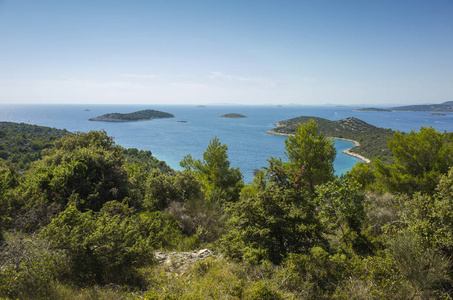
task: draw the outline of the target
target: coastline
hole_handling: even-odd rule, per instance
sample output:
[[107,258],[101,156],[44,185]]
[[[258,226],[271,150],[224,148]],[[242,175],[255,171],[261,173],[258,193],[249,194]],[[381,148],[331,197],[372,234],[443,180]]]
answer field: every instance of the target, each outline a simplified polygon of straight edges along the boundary
[[[355,153],[351,151],[352,147],[341,152],[343,153],[350,156],[355,157],[365,162],[365,163],[369,163],[371,162],[370,159],[367,158],[359,154]],[[344,138],[334,137],[330,137],[330,138],[347,141],[354,143],[354,147],[360,146],[360,143],[354,140]],[[291,134],[279,133],[272,130],[269,130],[264,133],[282,136],[293,136],[293,134]],[[279,127],[277,122],[276,126]]]

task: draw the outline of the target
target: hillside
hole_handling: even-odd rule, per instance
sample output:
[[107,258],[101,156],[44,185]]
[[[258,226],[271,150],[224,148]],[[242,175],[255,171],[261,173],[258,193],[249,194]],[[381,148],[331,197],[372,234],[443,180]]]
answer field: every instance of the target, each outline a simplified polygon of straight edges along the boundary
[[[54,142],[62,137],[71,133],[66,130],[62,130],[43,126],[33,125],[22,123],[4,122],[0,122],[0,161],[4,160],[16,165],[19,170],[23,171],[29,169],[31,163],[42,158],[42,150],[54,147]],[[125,149],[124,147],[122,150],[126,163],[131,164],[139,164],[145,168],[145,170],[150,171],[157,168],[163,173],[172,175],[175,171],[167,165],[164,161],[160,161],[152,155],[151,151],[147,150],[139,150],[135,148]]]
[[88,119],[91,121],[117,122],[122,122],[139,121],[156,119],[167,118],[172,118],[175,116],[171,114],[166,112],[148,109],[147,110],[143,110],[131,113],[111,113]]
[[[133,149],[125,150],[103,131],[67,133],[42,152],[42,158],[20,173],[15,163],[0,160],[0,299],[264,299],[450,299],[453,294],[451,259],[453,241],[451,215],[453,208],[453,134],[443,134],[431,128],[423,128],[417,133],[395,133],[389,147],[395,151],[395,164],[385,165],[374,161],[372,165],[359,164],[345,177],[332,176],[333,149],[310,125],[305,130],[314,137],[311,143],[294,143],[288,147],[296,155],[288,156],[288,161],[270,157],[268,166],[258,171],[254,182],[244,184],[240,170],[230,166],[227,153],[228,147],[214,137],[200,160],[188,155],[182,160],[182,172],[152,168],[152,152]],[[365,135],[378,135],[390,130],[375,127],[355,118],[333,121],[311,117],[300,117],[279,123],[278,134],[290,133],[302,122],[314,119],[322,130],[332,136],[359,139]],[[21,142],[29,137],[48,136],[66,132],[23,124],[3,124],[0,141]],[[311,174],[324,182],[310,184]],[[17,155],[26,156],[27,149]]]
[[0,122],[0,160],[3,159],[16,164],[21,170],[28,169],[29,163],[39,159],[41,159],[41,152],[43,149],[52,147],[54,141],[69,133],[68,131],[47,127],[26,124],[22,123]]
[[312,118],[318,125],[319,130],[327,136],[335,138],[346,139],[356,141],[361,145],[351,149],[352,152],[372,160],[379,157],[382,161],[389,162],[393,160],[391,151],[388,148],[387,143],[387,139],[392,136],[394,132],[390,129],[379,128],[353,117],[335,121],[331,121],[323,118],[307,116],[302,116],[276,123],[277,128],[267,131],[271,134],[284,135],[293,134],[296,130],[299,124],[308,122]]

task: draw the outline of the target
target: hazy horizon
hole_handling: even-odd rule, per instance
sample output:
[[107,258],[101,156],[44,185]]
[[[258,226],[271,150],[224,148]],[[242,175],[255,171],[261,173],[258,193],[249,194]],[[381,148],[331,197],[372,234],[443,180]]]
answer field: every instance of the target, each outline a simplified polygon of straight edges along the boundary
[[453,100],[453,2],[446,0],[424,1],[417,0],[383,1],[222,1],[128,1],[112,0],[106,1],[0,0],[0,104],[121,104],[154,105],[158,104],[209,105],[340,105],[367,107],[374,106],[388,107],[417,104],[437,104]]

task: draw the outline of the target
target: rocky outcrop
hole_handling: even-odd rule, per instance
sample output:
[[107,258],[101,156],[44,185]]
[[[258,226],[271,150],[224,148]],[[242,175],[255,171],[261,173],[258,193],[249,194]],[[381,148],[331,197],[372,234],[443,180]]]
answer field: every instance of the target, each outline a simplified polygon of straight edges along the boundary
[[165,265],[169,266],[169,272],[184,273],[188,267],[200,261],[209,257],[220,258],[222,255],[214,254],[211,250],[205,249],[199,250],[194,250],[190,252],[173,252],[169,253],[159,252],[155,252],[155,258],[158,264]]

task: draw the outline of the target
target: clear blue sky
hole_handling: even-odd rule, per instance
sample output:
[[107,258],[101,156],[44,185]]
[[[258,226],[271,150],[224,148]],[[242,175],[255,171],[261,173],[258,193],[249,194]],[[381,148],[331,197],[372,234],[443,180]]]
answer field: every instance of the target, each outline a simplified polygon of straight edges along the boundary
[[254,1],[224,1],[82,0],[0,0],[0,103],[14,103],[191,104],[231,103],[250,104],[308,104],[385,105],[435,103],[453,100],[453,0],[372,0]]

